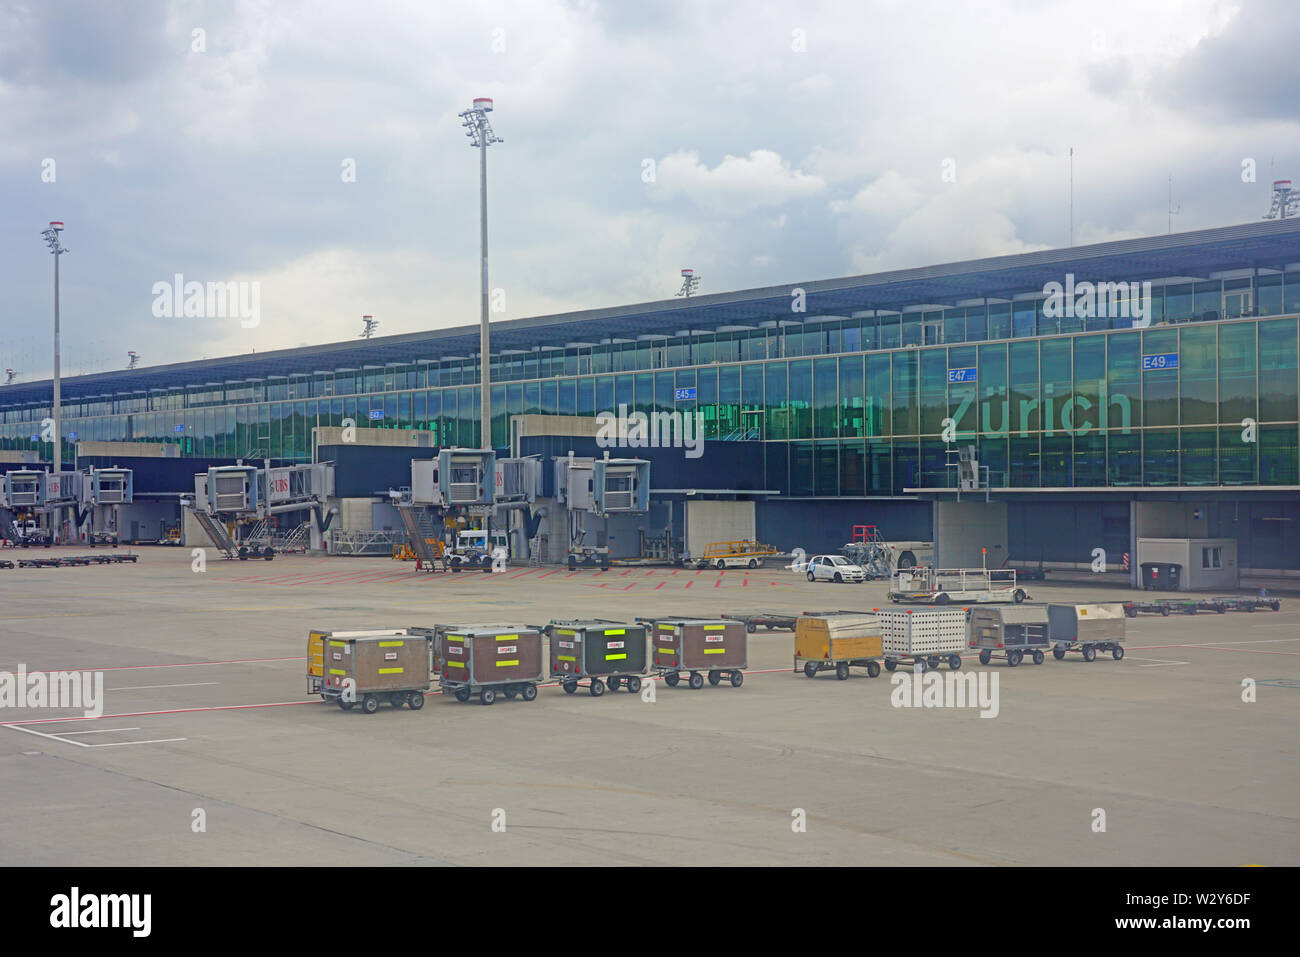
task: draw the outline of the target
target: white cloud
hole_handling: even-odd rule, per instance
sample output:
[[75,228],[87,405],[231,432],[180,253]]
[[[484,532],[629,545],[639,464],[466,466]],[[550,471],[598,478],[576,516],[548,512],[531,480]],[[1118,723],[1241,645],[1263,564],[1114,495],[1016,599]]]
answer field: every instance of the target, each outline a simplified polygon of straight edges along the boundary
[[780,205],[791,200],[816,196],[825,190],[827,184],[819,177],[794,168],[775,151],[757,148],[746,157],[727,155],[713,170],[701,161],[698,151],[677,151],[658,162],[656,188],[651,192],[657,199],[684,195],[698,205],[712,211],[734,215],[746,213],[763,207]]

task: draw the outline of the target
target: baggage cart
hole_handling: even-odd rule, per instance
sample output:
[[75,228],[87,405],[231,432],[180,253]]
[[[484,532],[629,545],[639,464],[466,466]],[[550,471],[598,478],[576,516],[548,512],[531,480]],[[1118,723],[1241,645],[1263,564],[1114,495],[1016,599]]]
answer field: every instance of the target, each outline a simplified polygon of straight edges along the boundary
[[1017,667],[1028,653],[1035,665],[1042,665],[1049,646],[1049,616],[1046,607],[1041,605],[972,608],[969,626],[970,639],[969,647],[979,650],[980,665],[988,665],[993,657],[1005,659],[1009,667]]
[[1056,660],[1063,660],[1067,652],[1078,651],[1086,662],[1094,661],[1098,652],[1110,651],[1115,661],[1124,658],[1124,645],[1126,626],[1126,612],[1122,602],[1091,604],[1048,604],[1049,634]]
[[895,572],[888,596],[894,603],[927,604],[937,605],[1004,602],[1019,604],[1031,596],[1017,585],[1017,572],[1013,569],[936,569],[925,567],[916,567]]
[[761,612],[749,615],[725,614],[721,617],[725,619],[740,621],[745,624],[747,633],[753,634],[760,626],[766,630],[783,629],[795,632],[798,616],[765,612]]
[[960,652],[966,647],[968,608],[944,608],[940,609],[876,610],[882,625],[884,664],[886,670],[893,671],[900,663],[911,664],[914,671],[922,672],[928,669],[937,669],[945,661],[952,670],[960,669],[962,662]]
[[493,705],[499,693],[512,700],[517,696],[532,702],[537,696],[537,685],[544,677],[543,668],[542,637],[540,629],[526,625],[496,624],[438,626],[439,672],[441,688],[452,692],[458,701],[465,702],[475,694],[483,705]]
[[1225,610],[1252,613],[1258,608],[1268,608],[1275,612],[1280,610],[1280,599],[1268,597],[1242,596],[1222,596],[1211,599]]
[[716,686],[723,680],[729,680],[734,688],[743,684],[743,669],[747,667],[748,633],[743,622],[731,619],[671,618],[648,619],[640,618],[636,620],[649,623],[653,654],[652,668],[672,688],[678,684],[682,672],[688,672],[688,686],[694,690],[703,687],[706,675],[710,685]]
[[364,714],[374,714],[385,699],[398,709],[405,703],[414,711],[424,707],[424,694],[431,685],[431,645],[427,636],[410,634],[405,628],[384,631],[340,632],[310,631],[308,639],[308,688],[316,687],[324,701],[332,701],[345,711],[359,704]]
[[603,695],[606,687],[615,692],[622,687],[634,694],[640,691],[641,676],[646,672],[646,626],[609,620],[594,619],[590,620],[553,620],[543,629],[549,640],[549,657],[550,677],[559,679],[564,693],[575,694],[582,678],[587,680],[590,694],[596,697]]
[[852,666],[866,669],[869,677],[873,678],[879,675],[884,652],[880,619],[876,614],[848,613],[830,613],[826,614],[808,614],[798,619],[795,634],[794,672],[801,670],[809,678],[815,678],[819,672],[833,670],[838,680],[847,680]]

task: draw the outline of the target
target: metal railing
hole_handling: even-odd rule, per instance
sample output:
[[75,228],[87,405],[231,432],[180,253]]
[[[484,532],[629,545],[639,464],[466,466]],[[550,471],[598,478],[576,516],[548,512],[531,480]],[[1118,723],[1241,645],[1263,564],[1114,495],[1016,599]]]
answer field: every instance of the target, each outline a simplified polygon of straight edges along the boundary
[[400,544],[407,540],[406,531],[387,530],[362,530],[346,531],[336,530],[330,533],[329,554],[344,556],[372,556],[391,557],[394,545]]

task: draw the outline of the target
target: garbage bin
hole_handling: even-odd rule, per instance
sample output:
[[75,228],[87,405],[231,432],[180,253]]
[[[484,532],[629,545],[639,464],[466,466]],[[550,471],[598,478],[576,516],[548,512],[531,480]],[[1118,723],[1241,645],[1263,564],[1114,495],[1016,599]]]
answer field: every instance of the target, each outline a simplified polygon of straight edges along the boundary
[[1142,580],[1142,586],[1144,590],[1156,590],[1175,591],[1179,590],[1181,575],[1181,565],[1174,563],[1153,562],[1141,564]]

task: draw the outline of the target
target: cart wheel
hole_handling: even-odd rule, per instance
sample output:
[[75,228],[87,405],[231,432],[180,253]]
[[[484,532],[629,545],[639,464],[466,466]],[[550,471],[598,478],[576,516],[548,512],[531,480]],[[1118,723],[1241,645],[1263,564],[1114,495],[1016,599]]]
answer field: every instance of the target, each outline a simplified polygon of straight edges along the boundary
[[751,558],[748,563],[747,567],[751,569],[756,568],[758,564],[757,559]]
[[807,678],[814,678],[819,670],[817,664],[812,661],[807,661],[803,668],[803,672]]
[[341,710],[350,711],[354,706],[355,702],[347,701],[340,697],[337,703]]
[[927,663],[924,659],[918,658],[913,661],[913,670],[917,673],[924,673],[927,669]]
[[742,672],[738,670],[731,672],[730,679],[731,686],[738,688],[743,684],[744,677]]
[[1086,662],[1091,662],[1095,660],[1096,656],[1096,649],[1090,645],[1083,648],[1082,653],[1083,657]]
[[671,672],[664,675],[664,680],[669,687],[675,687],[679,684],[680,676],[677,672]]
[[815,582],[815,575],[812,571],[808,572],[806,577],[809,582]]
[[1045,656],[1041,650],[1033,650],[1033,663],[1036,665],[1040,665],[1045,661]]
[[400,709],[405,702],[406,698],[405,694],[395,694],[389,698],[390,702],[395,708]]
[[689,677],[688,682],[688,686],[693,690],[698,690],[703,687],[704,679],[698,672],[692,672]]
[[529,684],[523,687],[520,692],[520,695],[524,701],[528,701],[530,702],[536,699],[537,695],[537,689],[535,685]]
[[945,593],[941,593],[936,596],[935,601],[936,605],[947,605],[950,601],[949,596]]
[[1136,607],[1125,606],[1125,615],[1130,618],[1136,618],[1138,613]]
[[424,705],[424,694],[419,691],[409,693],[408,704],[411,710],[420,710]]
[[562,687],[565,693],[571,695],[575,693],[578,687],[577,681],[573,680],[569,680],[562,683]]
[[1189,605],[1188,608],[1188,613],[1192,615],[1198,614],[1199,608],[1195,605]]
[[379,709],[379,699],[375,695],[367,694],[362,701],[362,709],[365,714],[374,714]]
[[1053,648],[1053,655],[1055,659],[1059,661],[1064,659],[1066,655],[1066,649],[1062,646],[1058,645]]
[[328,703],[329,699],[329,696],[321,692],[320,696],[322,701]]
[[897,666],[897,661],[893,659],[885,659],[884,666],[887,671],[893,672]]
[[1270,605],[1272,611],[1276,612],[1280,611],[1280,601],[1273,601]]
[[496,699],[496,690],[489,688],[485,688],[479,693],[480,700],[482,705],[492,705]]
[[1124,650],[1122,646],[1117,646],[1112,649],[1112,656],[1114,660],[1121,660],[1124,656]]
[[873,660],[868,662],[867,669],[869,678],[874,678],[878,676],[881,670],[879,662]]
[[513,700],[517,695],[517,691],[512,688],[506,688],[503,692],[506,699],[509,700]]
[[948,663],[951,670],[960,670],[962,663],[961,655],[953,654],[948,657]]
[[471,693],[467,688],[462,688],[455,691],[455,696],[458,701],[463,703],[469,700]]
[[990,663],[991,657],[991,652],[987,649],[982,649],[979,653],[979,658],[980,664],[986,666]]
[[592,678],[590,684],[589,689],[591,696],[598,697],[604,694],[605,688],[604,682],[598,678]]
[[1161,617],[1168,617],[1170,613],[1170,608],[1166,605],[1162,605],[1160,611]]
[[[751,634],[756,631],[756,625],[752,622],[746,622],[746,631]],[[769,628],[772,626],[768,626]]]
[[848,679],[850,670],[849,664],[845,662],[836,663],[835,670],[836,678],[842,681]]
[[1215,606],[1215,610],[1220,614],[1226,613],[1227,608],[1225,604],[1220,603]]
[[635,676],[631,676],[626,679],[626,688],[628,692],[634,694],[639,693],[641,686],[640,678]]
[[621,678],[617,676],[613,676],[608,679],[608,688],[612,691],[618,691],[621,684]]
[[722,559],[718,559],[715,563],[715,569],[721,570],[725,569],[725,561]]
[[717,686],[722,679],[722,674],[716,671],[710,671],[708,674],[708,681],[711,686]]
[[1249,613],[1253,613],[1255,611],[1255,607],[1253,603],[1246,606],[1245,610]]

